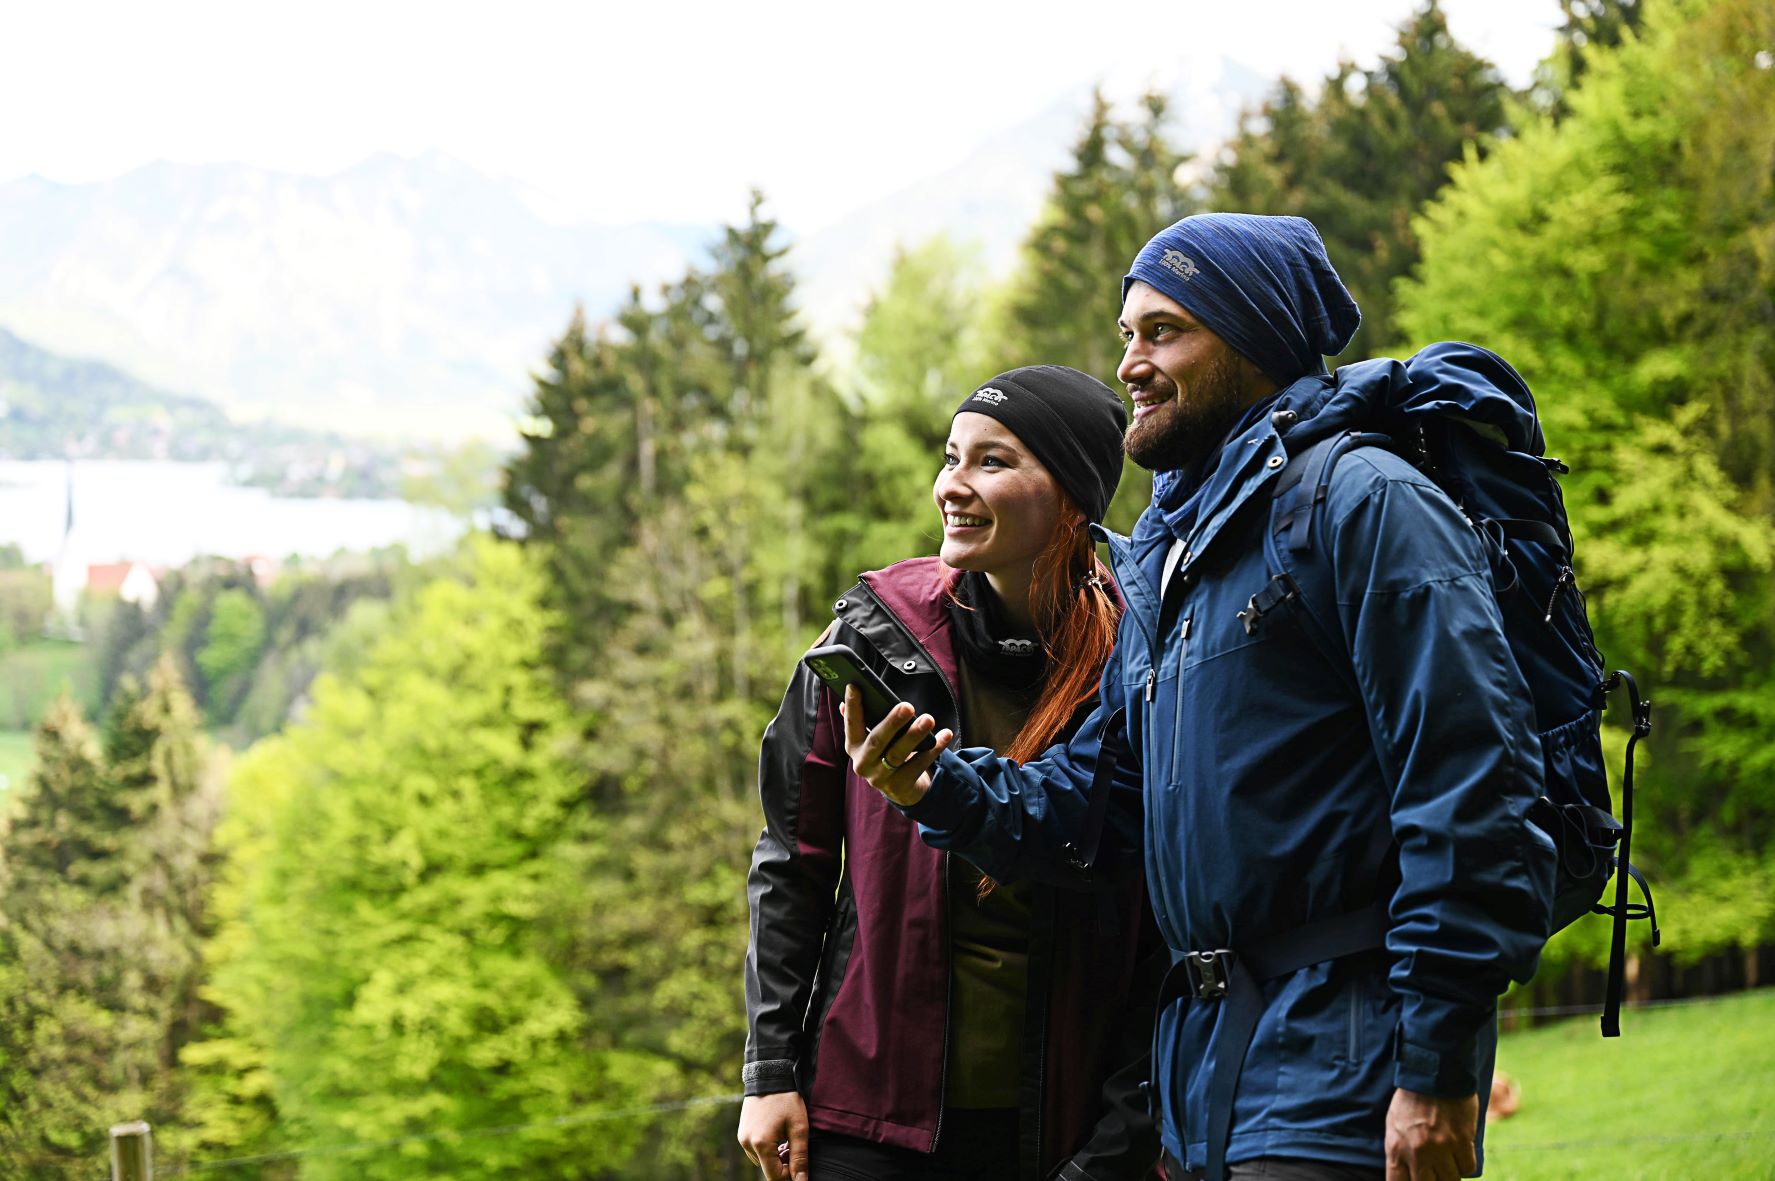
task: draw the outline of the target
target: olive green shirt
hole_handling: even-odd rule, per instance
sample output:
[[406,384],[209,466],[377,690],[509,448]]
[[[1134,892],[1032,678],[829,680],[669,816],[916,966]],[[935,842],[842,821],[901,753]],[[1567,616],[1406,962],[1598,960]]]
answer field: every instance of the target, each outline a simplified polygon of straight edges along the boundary
[[[963,1108],[1017,1107],[1029,977],[1028,966],[1033,887],[1028,883],[995,886],[983,899],[978,895],[982,874],[962,857],[950,856],[948,875],[951,957],[951,997],[945,1105]],[[1036,695],[1004,689],[973,673],[964,658],[960,663],[961,712],[968,744],[1003,751],[1011,745]]]

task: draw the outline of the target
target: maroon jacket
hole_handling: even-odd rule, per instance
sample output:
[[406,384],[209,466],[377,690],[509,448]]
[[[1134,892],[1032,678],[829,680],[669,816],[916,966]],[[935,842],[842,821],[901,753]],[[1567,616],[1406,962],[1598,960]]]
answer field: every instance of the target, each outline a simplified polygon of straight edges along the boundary
[[[940,1132],[950,983],[946,856],[923,843],[914,824],[849,770],[836,697],[801,665],[763,739],[759,780],[765,820],[749,876],[751,935],[746,964],[747,1040],[744,1079],[748,1096],[801,1089],[813,1127],[917,1151],[932,1151]],[[1022,1176],[1102,1179],[1145,1176],[1158,1151],[1144,1096],[1153,988],[1134,988],[1147,921],[1139,876],[1130,871],[1117,885],[1077,890],[1038,887],[1031,945],[1031,993],[1047,1001],[1028,1005],[1023,1074]],[[957,664],[938,559],[923,557],[871,573],[835,604],[836,623],[828,642],[850,644],[896,692],[958,731]]]

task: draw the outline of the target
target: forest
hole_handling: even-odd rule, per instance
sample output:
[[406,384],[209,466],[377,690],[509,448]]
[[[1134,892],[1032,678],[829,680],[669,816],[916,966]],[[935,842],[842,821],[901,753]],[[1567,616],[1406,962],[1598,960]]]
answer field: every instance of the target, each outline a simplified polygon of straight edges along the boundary
[[[905,244],[851,339],[821,351],[799,322],[791,239],[761,193],[692,270],[603,314],[563,308],[561,334],[537,365],[519,446],[502,469],[503,527],[422,568],[376,564],[271,597],[221,568],[112,626],[99,692],[54,703],[37,724],[33,773],[5,796],[0,831],[0,1177],[102,1176],[111,1124],[151,1122],[160,1174],[323,1179],[741,1177],[749,1167],[731,1143],[744,1034],[739,972],[748,933],[744,877],[761,818],[752,783],[759,741],[792,668],[859,571],[936,549],[930,490],[953,406],[984,377],[1024,363],[1061,362],[1114,382],[1120,276],[1150,234],[1194,210],[1233,209],[1310,217],[1363,309],[1363,330],[1337,364],[1463,338],[1500,352],[1534,389],[1577,539],[1577,576],[1609,666],[1631,669],[1656,703],[1653,736],[1640,749],[1634,857],[1656,884],[1664,947],[1635,946],[1630,976],[1637,999],[1768,983],[1775,932],[1775,257],[1775,10],[1764,0],[1567,0],[1555,49],[1524,91],[1451,35],[1435,0],[1426,0],[1380,62],[1277,85],[1228,142],[1200,158],[1175,141],[1162,97],[1089,112],[1008,275],[986,275],[965,241]],[[1550,944],[1530,998],[1598,1000],[1607,922],[1581,921]],[[1126,531],[1151,485],[1131,467],[1109,521]],[[1617,769],[1628,721],[1605,733]]]

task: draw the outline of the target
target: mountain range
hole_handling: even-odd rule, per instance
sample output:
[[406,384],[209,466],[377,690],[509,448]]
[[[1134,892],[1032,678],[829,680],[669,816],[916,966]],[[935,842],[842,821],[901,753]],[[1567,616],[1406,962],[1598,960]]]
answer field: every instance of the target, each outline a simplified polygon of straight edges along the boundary
[[[649,288],[702,257],[717,227],[648,223],[612,227],[547,217],[518,185],[434,153],[412,158],[378,154],[333,177],[296,176],[235,164],[152,164],[107,182],[63,185],[32,176],[0,186],[0,326],[63,356],[99,358],[152,385],[214,401],[236,419],[261,418],[401,438],[508,437],[533,372],[578,303],[595,319],[610,312],[634,283]],[[995,133],[954,169],[894,186],[818,232],[794,243],[803,310],[818,335],[840,341],[889,265],[894,248],[939,234],[977,243],[987,268],[1001,274],[1083,126],[1091,92],[1082,89]],[[1224,60],[1170,85],[1180,142],[1212,145],[1269,83],[1255,72]],[[613,183],[635,183],[612,161]]]

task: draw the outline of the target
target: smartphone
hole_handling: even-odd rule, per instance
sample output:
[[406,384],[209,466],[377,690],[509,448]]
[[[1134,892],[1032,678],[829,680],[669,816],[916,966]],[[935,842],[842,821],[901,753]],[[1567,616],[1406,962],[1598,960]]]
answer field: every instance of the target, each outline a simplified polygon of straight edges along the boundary
[[[805,664],[841,697],[846,685],[857,685],[862,698],[865,724],[874,729],[901,699],[861,659],[847,644],[817,646],[802,657]],[[934,734],[921,742],[909,758],[926,752],[934,743]]]
[[864,720],[871,729],[879,724],[900,700],[848,645],[837,644],[816,647],[803,656],[803,662],[841,697],[845,687],[854,683],[860,689],[864,708]]

